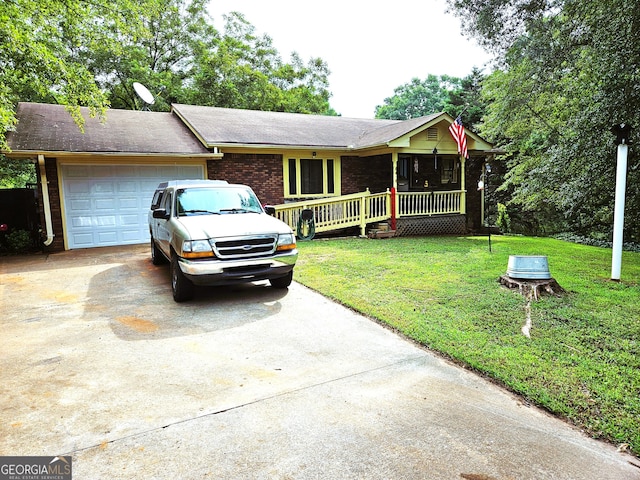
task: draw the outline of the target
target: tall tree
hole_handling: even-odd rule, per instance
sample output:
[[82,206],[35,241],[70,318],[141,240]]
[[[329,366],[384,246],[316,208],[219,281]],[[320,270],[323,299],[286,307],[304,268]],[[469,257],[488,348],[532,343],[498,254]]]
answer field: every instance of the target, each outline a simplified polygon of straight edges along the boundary
[[18,101],[39,101],[69,105],[70,111],[81,127],[83,121],[78,105],[90,106],[92,114],[100,114],[108,105],[107,97],[96,83],[92,74],[81,60],[80,53],[92,49],[98,44],[117,45],[117,37],[103,35],[106,29],[118,32],[136,33],[140,26],[138,19],[148,0],[143,2],[135,0],[64,0],[4,0],[0,12],[0,111],[0,147],[6,148],[5,133],[15,125],[15,107]]
[[106,92],[113,108],[135,109],[144,106],[132,87],[133,82],[139,82],[146,86],[156,97],[153,110],[168,111],[172,102],[183,101],[185,97],[184,88],[192,80],[196,66],[195,59],[203,51],[214,49],[218,40],[218,33],[212,25],[206,13],[207,0],[154,0],[153,4],[142,13],[140,19],[142,30],[124,35],[115,31],[110,32],[113,37],[119,39],[117,49],[111,48],[110,44],[97,45],[95,49],[83,52],[84,61],[95,76],[101,89]]
[[232,108],[326,114],[332,114],[329,104],[328,76],[329,72],[326,62],[319,58],[312,58],[305,64],[294,51],[289,64],[283,61],[268,35],[257,35],[254,27],[237,11],[225,16],[225,29],[214,49],[202,50],[201,55],[196,59],[196,69],[189,98],[191,103]]
[[460,90],[462,84],[460,78],[445,75],[439,76],[429,74],[425,80],[414,78],[409,82],[394,89],[394,95],[385,99],[383,105],[377,106],[375,114],[376,118],[404,120],[424,116],[443,111],[446,105],[450,104],[450,95],[452,91]]
[[295,53],[289,63],[283,62],[268,36],[255,36],[254,27],[239,14],[230,14],[223,37],[214,29],[206,13],[208,0],[3,0],[0,14],[0,148],[7,149],[6,132],[15,126],[15,108],[19,100],[66,104],[81,129],[83,122],[79,106],[88,106],[92,115],[102,115],[109,106],[120,108],[137,108],[141,106],[132,88],[134,80],[143,83],[154,93],[160,93],[153,109],[168,110],[172,102],[195,102],[207,105],[314,113],[336,114],[329,106],[328,67],[321,58],[312,58],[305,64]]
[[486,105],[482,97],[482,89],[485,78],[485,76],[479,68],[474,67],[469,75],[461,79],[460,86],[456,89],[449,91],[448,99],[445,103],[444,110],[455,118],[460,115],[465,126],[475,131],[478,127],[486,110]]
[[429,115],[437,112],[444,111],[454,117],[461,116],[464,125],[473,129],[480,123],[485,111],[485,105],[481,93],[485,76],[480,69],[474,68],[470,74],[463,78],[454,77],[446,75],[438,76],[431,74],[424,80],[414,78],[408,83],[397,87],[394,91],[394,96],[385,99],[384,105],[376,107],[376,118],[397,119],[406,119]]
[[[522,214],[542,218],[541,229],[547,232],[562,229],[602,238],[611,237],[615,174],[615,144],[610,129],[612,125],[624,122],[636,127],[631,138],[637,140],[640,127],[640,77],[640,47],[635,34],[640,24],[639,0],[608,0],[448,0],[451,7],[460,16],[468,31],[500,55],[501,68],[486,81],[486,97],[489,102],[489,110],[482,132],[508,151],[508,171],[503,189],[512,192],[511,207],[520,209]],[[632,146],[627,194],[626,239],[640,241],[640,173]]]

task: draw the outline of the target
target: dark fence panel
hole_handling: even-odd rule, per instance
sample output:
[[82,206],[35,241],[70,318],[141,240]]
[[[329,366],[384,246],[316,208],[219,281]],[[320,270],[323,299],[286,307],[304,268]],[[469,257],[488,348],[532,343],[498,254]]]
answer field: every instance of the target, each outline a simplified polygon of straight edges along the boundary
[[14,232],[22,230],[28,232],[33,242],[33,247],[37,244],[40,228],[40,219],[38,211],[38,207],[37,190],[29,188],[20,188],[18,189],[0,189],[0,249],[6,246],[6,236]]

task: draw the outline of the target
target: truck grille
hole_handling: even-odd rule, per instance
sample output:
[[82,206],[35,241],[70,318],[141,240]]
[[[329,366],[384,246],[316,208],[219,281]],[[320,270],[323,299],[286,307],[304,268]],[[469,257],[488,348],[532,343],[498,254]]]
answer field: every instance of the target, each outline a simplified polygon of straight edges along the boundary
[[266,256],[273,254],[275,252],[277,243],[277,235],[260,236],[235,238],[215,241],[213,248],[217,257],[221,259],[233,259]]

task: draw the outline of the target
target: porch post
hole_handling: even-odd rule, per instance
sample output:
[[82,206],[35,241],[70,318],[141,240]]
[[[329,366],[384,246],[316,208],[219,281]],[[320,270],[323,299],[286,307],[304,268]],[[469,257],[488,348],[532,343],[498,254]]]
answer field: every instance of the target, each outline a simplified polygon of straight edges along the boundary
[[460,211],[461,214],[466,214],[466,160],[464,156],[460,154],[461,170],[461,195],[460,202],[461,200]]
[[396,229],[398,205],[397,186],[397,180],[398,174],[397,170],[398,164],[398,155],[397,151],[392,151],[392,177],[391,200],[391,229],[394,230]]
[[396,189],[397,191],[397,174],[398,158],[398,154],[396,151],[392,152],[392,188]]

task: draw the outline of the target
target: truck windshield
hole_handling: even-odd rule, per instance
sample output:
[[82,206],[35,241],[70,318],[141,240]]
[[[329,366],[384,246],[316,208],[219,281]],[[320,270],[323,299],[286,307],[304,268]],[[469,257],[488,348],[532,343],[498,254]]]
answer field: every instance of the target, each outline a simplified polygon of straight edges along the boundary
[[177,193],[177,212],[179,216],[219,214],[238,213],[260,213],[263,211],[259,201],[251,189],[243,187],[231,187],[199,188],[196,187],[192,188],[178,189]]

